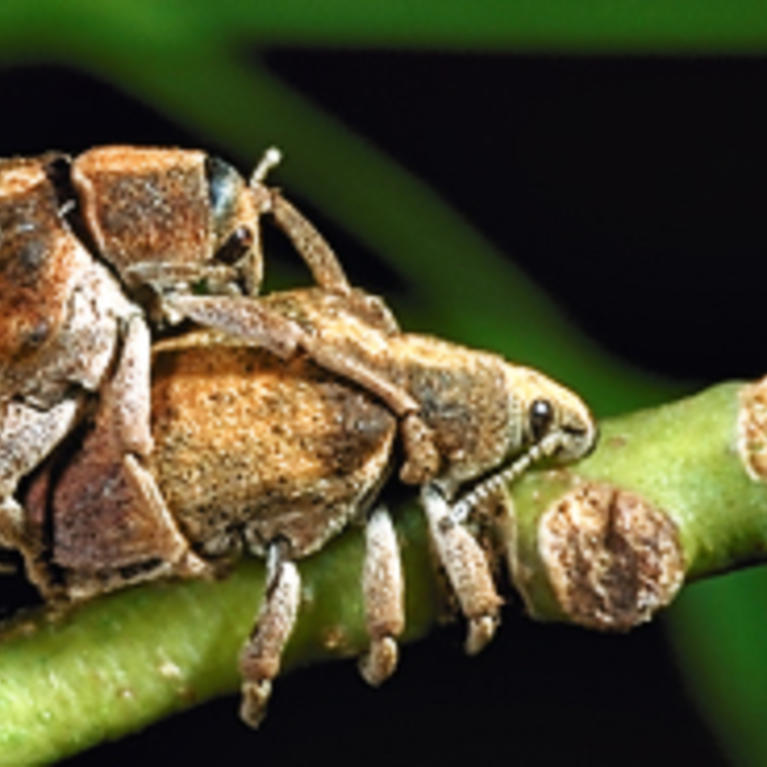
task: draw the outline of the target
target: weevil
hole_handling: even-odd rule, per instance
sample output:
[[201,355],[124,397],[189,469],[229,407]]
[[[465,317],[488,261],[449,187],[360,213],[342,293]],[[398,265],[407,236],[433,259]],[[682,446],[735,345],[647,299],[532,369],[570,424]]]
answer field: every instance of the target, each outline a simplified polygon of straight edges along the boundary
[[[290,356],[304,338],[285,317],[264,307],[257,298],[263,271],[259,232],[260,218],[268,213],[290,238],[323,289],[343,295],[351,290],[337,258],[311,224],[275,189],[265,186],[265,176],[280,156],[270,149],[247,182],[229,164],[196,150],[111,146],[92,149],[73,159],[55,152],[35,158],[0,160],[0,546],[16,547],[24,515],[13,495],[18,484],[75,426],[88,397],[109,382],[108,398],[120,414],[119,435],[126,453],[140,458],[150,454],[148,375],[150,332],[188,318],[242,335],[282,356]],[[137,484],[145,489],[148,502],[156,492],[138,460],[132,462]]]
[[[267,297],[273,310],[283,312],[332,349],[335,342],[348,344],[343,358],[358,361],[380,385],[364,389],[315,366],[301,353],[284,362],[238,337],[204,329],[156,344],[152,393],[152,434],[156,448],[142,463],[158,491],[150,505],[136,486],[136,477],[115,434],[115,411],[106,395],[76,457],[40,472],[28,487],[26,540],[40,542],[28,558],[38,562],[37,582],[44,593],[79,599],[163,574],[190,575],[190,559],[207,575],[243,551],[267,557],[267,588],[256,625],[242,652],[243,718],[253,726],[261,722],[283,652],[300,608],[300,576],[294,560],[315,551],[353,519],[365,519],[367,551],[362,580],[370,647],[359,665],[365,680],[380,685],[397,667],[397,640],[404,627],[403,588],[398,546],[389,514],[377,496],[393,465],[398,418],[383,395],[406,393],[416,404],[418,417],[439,460],[416,478],[407,471],[404,480],[419,483],[432,546],[469,624],[466,650],[478,653],[496,631],[501,603],[485,553],[464,522],[482,499],[544,456],[561,463],[583,456],[593,446],[597,432],[587,407],[576,395],[535,370],[508,363],[499,356],[426,336],[397,332],[382,303],[359,292],[343,298],[314,288]],[[424,446],[400,428],[404,465]]]

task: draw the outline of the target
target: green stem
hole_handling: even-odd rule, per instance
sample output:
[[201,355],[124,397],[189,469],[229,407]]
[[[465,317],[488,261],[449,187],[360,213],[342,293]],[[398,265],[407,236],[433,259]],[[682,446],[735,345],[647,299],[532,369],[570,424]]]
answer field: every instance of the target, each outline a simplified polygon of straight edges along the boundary
[[[55,620],[38,613],[14,620],[0,646],[0,752],[3,765],[46,763],[133,731],[172,712],[238,689],[236,655],[253,622],[263,587],[263,564],[249,559],[222,582],[157,583],[131,589],[92,602]],[[663,537],[641,540],[633,558],[617,537],[622,503],[614,502],[596,559],[617,550],[619,555],[608,568],[608,580],[628,588],[606,589],[607,600],[574,599],[575,609],[557,594],[540,545],[540,523],[573,487],[600,486],[631,493],[636,510],[638,497],[671,524],[664,529],[679,544],[684,578],[701,578],[763,557],[767,538],[767,486],[747,476],[736,447],[741,386],[726,383],[683,401],[603,422],[600,448],[590,457],[571,469],[531,472],[512,488],[516,522],[501,527],[518,586],[533,618],[581,623],[596,628],[625,628],[647,618],[674,595],[678,582],[638,608],[625,600],[632,594],[645,598],[649,590],[635,589],[637,571],[642,575],[642,548]],[[359,580],[362,555],[361,531],[352,528],[316,555],[300,563],[304,587],[299,623],[285,654],[285,669],[361,652],[366,645]],[[397,527],[403,546],[407,591],[407,641],[423,636],[434,627],[445,600],[432,567],[422,517],[412,499],[396,507]],[[572,578],[588,564],[589,549]],[[613,624],[603,618],[617,605]],[[762,447],[752,433],[751,449]]]

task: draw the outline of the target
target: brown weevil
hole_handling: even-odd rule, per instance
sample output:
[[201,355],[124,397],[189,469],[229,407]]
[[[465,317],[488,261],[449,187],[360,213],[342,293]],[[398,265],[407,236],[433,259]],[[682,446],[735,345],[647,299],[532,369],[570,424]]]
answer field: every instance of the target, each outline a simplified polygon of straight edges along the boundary
[[[109,398],[119,413],[119,437],[127,454],[144,457],[152,450],[148,426],[150,326],[159,329],[188,317],[237,334],[287,357],[301,344],[302,335],[281,314],[269,310],[256,299],[263,272],[259,230],[261,216],[268,213],[293,242],[323,289],[344,294],[351,291],[336,257],[311,224],[278,191],[263,184],[267,172],[280,158],[276,150],[269,150],[247,183],[232,167],[197,150],[109,146],[89,150],[73,160],[57,152],[30,159],[0,160],[0,546],[16,547],[24,513],[13,496],[18,483],[71,431],[90,395],[109,382]],[[139,484],[152,496],[151,480],[145,475]]]
[[[464,522],[482,500],[542,457],[563,463],[584,455],[593,446],[597,433],[588,410],[576,395],[533,370],[431,337],[402,333],[382,300],[350,287],[334,254],[312,225],[262,180],[276,158],[268,153],[247,184],[234,170],[198,151],[105,146],[70,160],[60,155],[0,161],[0,545],[21,550],[29,577],[49,599],[76,600],[165,575],[192,577],[213,574],[242,550],[267,558],[268,587],[256,626],[242,653],[243,717],[253,725],[260,721],[300,604],[300,578],[293,560],[315,551],[354,518],[365,518],[367,551],[362,583],[371,643],[360,670],[375,685],[394,671],[404,619],[398,545],[387,510],[375,502],[392,465],[397,430],[403,459],[398,475],[406,483],[419,485],[432,543],[469,625],[466,650],[477,653],[496,631],[500,601],[484,552]],[[318,287],[261,297],[260,217],[268,212],[288,235],[312,271]],[[150,326],[160,330],[186,318],[209,329],[163,340],[157,345],[150,399]],[[83,432],[71,436],[74,454],[53,450],[83,420]]]
[[[78,599],[164,574],[187,576],[212,572],[243,550],[267,558],[268,585],[257,624],[242,653],[243,718],[255,726],[261,719],[300,606],[300,575],[293,561],[317,550],[351,520],[365,519],[367,552],[362,580],[370,647],[360,664],[364,678],[377,685],[393,672],[398,658],[397,639],[405,625],[399,549],[389,513],[376,499],[392,466],[397,420],[386,397],[408,395],[415,403],[428,448],[400,426],[405,465],[425,450],[439,459],[415,481],[421,485],[421,498],[433,547],[469,623],[466,650],[475,654],[490,640],[498,624],[500,600],[485,553],[464,522],[480,501],[542,457],[563,463],[582,456],[592,448],[597,433],[588,409],[575,394],[532,369],[510,364],[496,354],[473,350],[431,337],[398,332],[381,302],[356,290],[345,298],[315,288],[276,294],[263,299],[350,365],[352,360],[372,378],[372,391],[347,382],[299,354],[285,362],[237,337],[206,329],[164,340],[155,346],[152,394],[152,431],[155,447],[139,468],[152,478],[156,496],[141,490],[134,458],[126,455],[115,436],[114,411],[108,392],[78,453],[55,472],[43,469],[30,484],[25,503],[29,510],[26,541],[42,541],[26,559],[37,562],[36,581],[44,593]],[[47,544],[43,542],[45,530],[53,531]]]

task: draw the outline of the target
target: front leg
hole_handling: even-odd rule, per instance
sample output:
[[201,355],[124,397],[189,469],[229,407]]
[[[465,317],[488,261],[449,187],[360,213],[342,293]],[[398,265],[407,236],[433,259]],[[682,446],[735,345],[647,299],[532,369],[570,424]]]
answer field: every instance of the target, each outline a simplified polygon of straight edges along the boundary
[[111,379],[102,387],[100,408],[108,417],[116,439],[122,450],[144,457],[149,455],[153,446],[150,427],[150,392],[151,338],[150,332],[142,316],[137,314],[127,318],[117,369]]
[[240,658],[240,668],[243,679],[240,717],[251,727],[258,727],[265,716],[267,704],[271,694],[272,682],[279,672],[282,654],[295,625],[300,601],[300,576],[296,565],[288,559],[283,542],[272,542],[267,553],[267,568],[265,592],[256,624],[250,637],[243,648]]
[[423,486],[421,497],[421,502],[428,521],[430,536],[441,564],[444,568],[463,612],[470,623],[465,647],[468,654],[477,654],[492,639],[500,619],[499,610],[502,601],[495,588],[487,558],[479,545],[466,528],[454,520],[450,507],[440,489],[434,483]]
[[[422,484],[434,478],[439,472],[441,459],[433,431],[425,422],[420,414],[420,404],[406,389],[392,381],[351,344],[347,348],[342,340],[324,338],[316,330],[305,331],[299,324],[258,298],[242,297],[169,295],[165,299],[171,309],[203,326],[237,337],[250,344],[264,348],[283,359],[288,359],[299,350],[303,350],[320,367],[358,385],[380,399],[401,419],[401,432],[406,458],[400,473],[401,480],[408,484]],[[385,346],[387,335],[373,328],[374,341]]]
[[302,213],[283,197],[279,190],[268,189],[268,210],[273,216],[276,224],[288,237],[310,270],[317,285],[327,290],[343,295],[348,295],[351,291],[351,287],[339,260],[331,247],[315,227]]
[[248,343],[266,349],[282,359],[290,358],[298,349],[303,339],[304,334],[297,324],[269,308],[256,298],[247,297],[199,296],[173,294],[165,297],[164,302],[173,311],[205,327],[217,330],[241,338]]
[[396,414],[401,416],[413,413],[419,409],[417,401],[403,388],[395,384],[358,356],[346,351],[342,347],[315,334],[304,331],[298,323],[286,317],[257,298],[245,297],[207,297],[183,295],[172,295],[164,298],[171,308],[199,324],[241,338],[246,342],[266,349],[285,360],[301,349],[319,366],[357,384],[381,399]]

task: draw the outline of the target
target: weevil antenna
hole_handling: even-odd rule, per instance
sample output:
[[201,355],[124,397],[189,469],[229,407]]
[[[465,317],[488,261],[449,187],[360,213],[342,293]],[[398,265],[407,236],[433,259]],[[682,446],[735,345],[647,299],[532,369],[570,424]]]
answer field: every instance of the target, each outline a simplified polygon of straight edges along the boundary
[[250,180],[250,186],[254,187],[263,183],[271,169],[277,166],[282,161],[282,153],[278,148],[273,146],[268,148],[264,153],[252,174]]
[[526,452],[508,466],[480,482],[453,505],[451,513],[451,517],[455,523],[463,523],[478,504],[483,501],[491,494],[499,490],[505,485],[515,480],[520,476],[532,465],[543,458],[553,454],[563,441],[563,432],[556,431],[547,435],[539,442],[530,447]]

